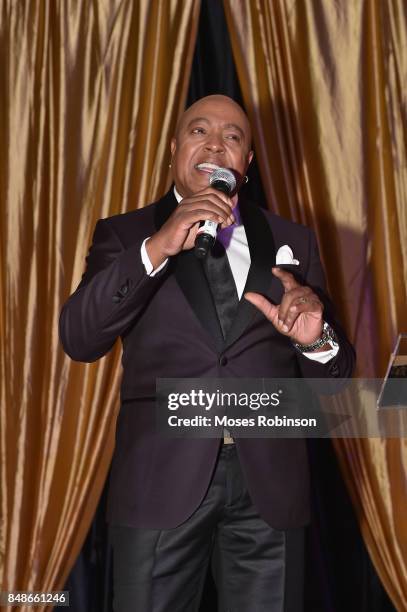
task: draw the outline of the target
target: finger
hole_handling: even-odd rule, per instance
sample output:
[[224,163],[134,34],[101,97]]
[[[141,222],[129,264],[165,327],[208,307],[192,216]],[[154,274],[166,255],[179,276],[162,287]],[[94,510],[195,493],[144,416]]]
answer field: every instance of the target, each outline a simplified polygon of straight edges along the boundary
[[[231,223],[234,223],[235,219],[234,215],[230,207],[223,203],[221,200],[215,201],[209,196],[207,199],[202,199],[192,202],[180,204],[178,208],[177,214],[182,214],[189,213],[196,210],[209,211],[217,213],[219,217],[222,217],[222,221],[230,220]],[[207,216],[204,215],[201,220],[206,220]]]
[[199,222],[196,222],[190,229],[186,239],[183,246],[183,250],[188,250],[194,247],[196,237],[199,227]]
[[186,228],[191,227],[195,222],[199,221],[208,220],[213,221],[218,224],[224,224],[227,226],[231,225],[234,221],[233,217],[217,207],[206,207],[208,208],[192,209],[185,209],[179,212],[178,217],[178,221]]
[[284,322],[290,307],[296,303],[299,298],[303,297],[309,300],[314,292],[308,287],[298,285],[297,287],[285,293],[282,298],[279,311],[279,318]]
[[285,291],[289,291],[301,285],[296,281],[294,275],[289,272],[278,267],[273,267],[272,272],[282,283]]
[[235,206],[234,205],[233,200],[225,193],[208,186],[209,187],[207,187],[200,191],[195,193],[193,197],[202,196],[206,196],[204,195],[209,194],[214,197],[221,200],[231,207]]
[[234,223],[234,221],[231,221],[229,218],[227,222],[222,222],[220,225],[220,229],[224,229],[228,227]]
[[294,325],[301,314],[305,314],[314,315],[318,317],[321,317],[323,311],[323,307],[322,303],[317,300],[307,300],[307,298],[304,298],[305,301],[302,301],[298,304],[292,304],[282,324],[283,329],[287,334],[291,331]]
[[274,323],[278,320],[278,307],[274,305],[262,295],[257,293],[251,292],[244,293],[244,297],[262,312],[267,319]]
[[323,304],[315,294],[311,292],[308,296],[302,296],[296,300],[293,305],[297,310],[299,312],[307,311],[313,312],[318,309],[323,310]]
[[221,192],[213,190],[207,191],[195,194],[194,195],[184,199],[180,202],[180,206],[187,207],[201,207],[203,202],[210,202],[215,205],[221,208],[230,214],[234,206],[233,201],[225,194]]

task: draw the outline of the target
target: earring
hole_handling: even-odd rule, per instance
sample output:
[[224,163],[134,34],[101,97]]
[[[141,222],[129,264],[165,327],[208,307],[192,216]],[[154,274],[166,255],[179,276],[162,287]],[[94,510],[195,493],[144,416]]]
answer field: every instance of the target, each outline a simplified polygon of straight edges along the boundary
[[170,162],[168,166],[170,169],[172,166],[172,165]]
[[244,179],[244,183],[247,184],[249,180],[248,176],[246,175],[245,174],[243,181]]

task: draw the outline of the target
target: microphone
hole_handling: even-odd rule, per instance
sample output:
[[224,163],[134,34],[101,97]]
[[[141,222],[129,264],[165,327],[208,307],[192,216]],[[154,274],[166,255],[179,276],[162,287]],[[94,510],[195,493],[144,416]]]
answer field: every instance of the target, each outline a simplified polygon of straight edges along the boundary
[[[202,259],[206,258],[209,251],[212,247],[215,241],[219,224],[214,221],[209,220],[205,221],[201,221],[196,237],[194,251],[197,258]],[[226,168],[218,168],[210,174],[209,183],[211,187],[224,193],[229,196],[236,189],[236,179],[234,173],[230,170]]]

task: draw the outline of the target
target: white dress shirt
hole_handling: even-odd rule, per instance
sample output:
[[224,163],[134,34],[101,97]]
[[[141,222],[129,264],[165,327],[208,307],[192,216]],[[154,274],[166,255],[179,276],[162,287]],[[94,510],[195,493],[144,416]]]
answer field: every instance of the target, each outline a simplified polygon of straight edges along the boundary
[[[227,228],[219,230],[217,234],[217,239],[222,243],[225,248],[228,259],[235,283],[239,299],[242,297],[247,278],[250,265],[250,254],[245,229],[242,223],[237,202],[233,212],[235,219],[235,223]],[[308,358],[319,362],[325,364],[337,354],[339,349],[339,345],[331,341],[332,349],[325,351],[302,353]],[[141,249],[141,256],[146,272],[150,276],[154,276],[167,265],[168,259],[165,260],[159,267],[154,270],[146,250],[145,244],[149,238],[146,238],[143,242]],[[178,203],[183,199],[174,186],[174,194]]]

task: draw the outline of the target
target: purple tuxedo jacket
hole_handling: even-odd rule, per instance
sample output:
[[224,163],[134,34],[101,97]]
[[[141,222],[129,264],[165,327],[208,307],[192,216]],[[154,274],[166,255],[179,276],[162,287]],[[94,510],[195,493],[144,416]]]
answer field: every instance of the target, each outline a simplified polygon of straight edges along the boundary
[[[117,420],[116,443],[110,477],[108,501],[108,519],[110,523],[149,528],[172,528],[186,520],[200,504],[207,490],[215,464],[220,444],[218,439],[179,439],[160,436],[155,429],[155,378],[198,378],[349,377],[354,366],[354,351],[326,305],[325,318],[334,328],[339,338],[340,349],[336,357],[325,365],[309,360],[294,349],[289,339],[279,334],[257,309],[242,298],[230,334],[224,340],[208,285],[200,263],[190,250],[172,258],[167,267],[155,277],[148,277],[141,261],[140,250],[143,240],[157,231],[177,206],[172,190],[159,201],[139,210],[101,220],[97,224],[81,284],[64,305],[60,320],[60,337],[65,350],[73,360],[92,362],[106,354],[120,336],[123,345],[121,407]],[[306,444],[302,439],[238,439],[236,443],[240,462],[253,501],[261,516],[274,528],[283,529],[304,525],[309,519],[309,480]],[[271,274],[278,248],[287,243],[301,264],[297,266],[283,266],[322,295],[325,289],[324,276],[314,236],[310,230],[265,211],[241,198],[239,205],[248,240],[251,262],[245,290],[262,293],[275,303],[280,303],[283,293],[281,282]]]

